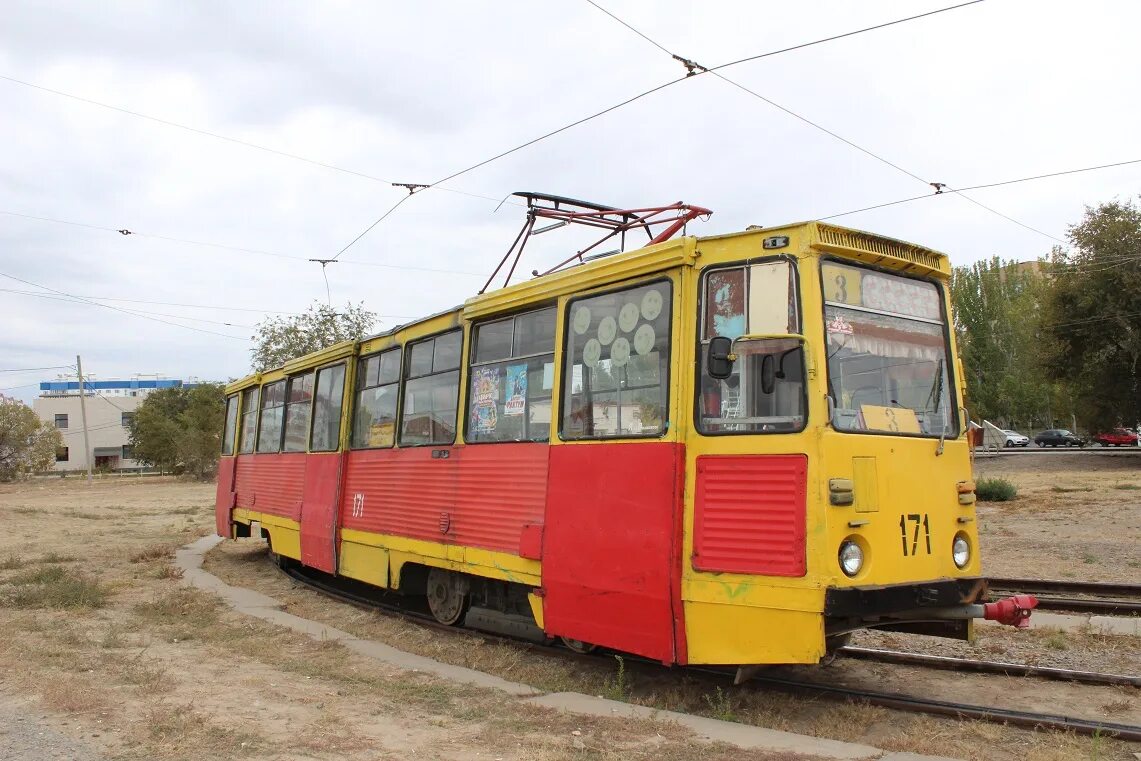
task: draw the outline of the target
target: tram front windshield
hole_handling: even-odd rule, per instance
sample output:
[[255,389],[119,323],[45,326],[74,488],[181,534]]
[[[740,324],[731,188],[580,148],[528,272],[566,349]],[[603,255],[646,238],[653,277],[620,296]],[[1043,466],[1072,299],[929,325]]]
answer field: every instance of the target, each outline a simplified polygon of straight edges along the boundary
[[838,430],[897,435],[956,437],[958,419],[951,407],[950,378],[946,330],[939,289],[932,283],[831,262],[822,264],[825,302],[824,315],[827,348],[829,393],[833,405],[832,424]]

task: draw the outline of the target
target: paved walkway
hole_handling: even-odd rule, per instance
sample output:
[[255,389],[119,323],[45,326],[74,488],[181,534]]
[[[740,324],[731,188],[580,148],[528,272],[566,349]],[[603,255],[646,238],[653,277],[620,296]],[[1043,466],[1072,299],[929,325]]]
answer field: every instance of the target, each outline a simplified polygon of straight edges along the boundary
[[629,716],[674,722],[691,728],[699,738],[745,748],[800,753],[828,758],[875,761],[954,761],[930,756],[885,751],[871,746],[830,740],[692,715],[659,710],[577,693],[543,693],[530,686],[464,667],[447,664],[400,650],[376,641],[360,639],[347,632],[285,612],[280,602],[259,592],[229,585],[201,568],[204,554],[223,540],[219,536],[208,536],[177,550],[176,563],[184,572],[183,582],[218,594],[238,612],[302,633],[319,640],[333,640],[361,655],[404,669],[414,669],[457,682],[503,691],[533,704],[580,715],[612,717]]
[[101,761],[104,757],[98,752],[72,737],[54,728],[49,720],[32,707],[0,694],[0,761],[55,761],[62,758],[71,761]]

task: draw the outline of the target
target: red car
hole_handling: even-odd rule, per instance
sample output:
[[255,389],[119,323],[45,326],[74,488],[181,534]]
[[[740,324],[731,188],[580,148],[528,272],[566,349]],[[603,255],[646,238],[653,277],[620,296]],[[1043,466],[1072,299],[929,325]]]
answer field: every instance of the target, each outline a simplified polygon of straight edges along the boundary
[[1094,442],[1102,446],[1137,446],[1138,442],[1138,435],[1130,430],[1123,428],[1115,428],[1110,431],[1096,434],[1093,438]]

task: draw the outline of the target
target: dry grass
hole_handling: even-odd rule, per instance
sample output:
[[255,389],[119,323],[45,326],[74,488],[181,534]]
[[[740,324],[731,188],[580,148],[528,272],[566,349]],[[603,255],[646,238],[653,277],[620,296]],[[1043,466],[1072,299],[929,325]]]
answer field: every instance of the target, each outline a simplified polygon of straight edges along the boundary
[[156,560],[163,560],[173,558],[174,554],[174,547],[167,545],[153,545],[131,555],[128,561],[135,564],[148,562]]
[[14,608],[61,608],[66,609],[99,608],[106,605],[110,591],[104,586],[59,566],[53,565],[7,578],[0,588],[0,600]]

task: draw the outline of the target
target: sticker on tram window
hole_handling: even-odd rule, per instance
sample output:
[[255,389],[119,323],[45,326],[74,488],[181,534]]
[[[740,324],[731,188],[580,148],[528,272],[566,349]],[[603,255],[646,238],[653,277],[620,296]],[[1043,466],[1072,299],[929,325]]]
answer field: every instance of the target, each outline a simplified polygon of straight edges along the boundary
[[902,549],[904,557],[917,555],[921,549],[925,548],[927,556],[931,554],[931,538],[928,513],[921,514],[901,514],[899,523],[901,534]]
[[862,294],[863,306],[882,311],[928,319],[940,319],[939,295],[937,290],[933,284],[900,277],[868,273],[862,280]]
[[889,407],[864,404],[860,409],[866,428],[872,430],[889,431],[893,433],[911,433],[918,434],[922,432],[916,413],[913,409],[902,407]]
[[862,286],[863,272],[859,269],[824,263],[821,269],[824,286],[825,301],[859,306],[863,305],[862,296]]

